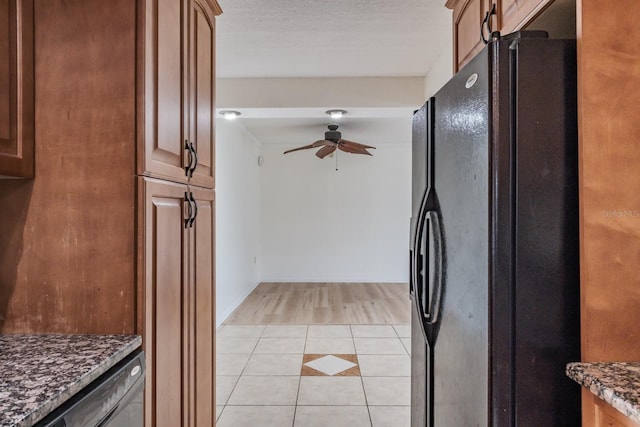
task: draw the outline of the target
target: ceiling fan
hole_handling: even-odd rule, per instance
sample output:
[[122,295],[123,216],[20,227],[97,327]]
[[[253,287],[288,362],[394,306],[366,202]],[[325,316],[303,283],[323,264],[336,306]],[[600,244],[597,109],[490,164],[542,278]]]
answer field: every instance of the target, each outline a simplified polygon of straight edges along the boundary
[[318,140],[311,144],[293,149],[285,151],[284,154],[301,150],[322,147],[316,152],[316,156],[322,159],[333,152],[337,149],[348,153],[372,155],[367,149],[375,149],[375,147],[362,144],[348,140],[342,139],[341,134],[338,130],[338,125],[334,124],[329,124],[328,127],[329,130],[325,132],[325,138],[322,140]]

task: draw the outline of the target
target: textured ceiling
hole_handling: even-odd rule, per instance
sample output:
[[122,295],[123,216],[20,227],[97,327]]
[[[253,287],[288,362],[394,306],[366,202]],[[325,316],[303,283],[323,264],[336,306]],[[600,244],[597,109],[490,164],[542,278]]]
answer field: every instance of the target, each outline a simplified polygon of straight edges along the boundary
[[294,77],[425,76],[430,69],[430,61],[440,54],[443,41],[451,37],[451,12],[444,7],[444,0],[218,0],[224,12],[217,20],[217,72],[220,77]]
[[[329,84],[323,94],[304,101],[306,107],[317,107],[318,117],[312,120],[304,110],[287,109],[286,114],[277,113],[276,109],[288,107],[282,103],[284,85],[271,79],[316,78],[308,83],[318,85],[317,79],[377,77],[425,77],[442,54],[451,55],[451,11],[444,7],[443,0],[219,0],[224,13],[217,18],[216,65],[219,91],[240,95],[241,90],[228,90],[224,81],[235,80],[234,88],[242,87],[246,78],[265,78],[266,89],[256,91],[255,97],[261,96],[261,107],[274,112],[273,116],[256,115],[247,104],[226,96],[218,109],[243,106],[243,115],[238,121],[261,142],[300,145],[309,143],[323,135],[328,119],[323,113],[328,108],[347,108],[351,113],[340,121],[346,138],[371,144],[410,143],[411,111],[420,105],[424,95],[420,89],[417,94],[419,101],[400,105],[390,96],[387,104],[353,103],[354,93],[362,90],[362,85],[336,86]],[[387,107],[401,108],[401,114],[388,119],[381,113]],[[354,107],[365,107],[364,113],[354,113]],[[298,86],[295,90],[300,94],[308,92]],[[274,102],[265,106],[264,99]]]

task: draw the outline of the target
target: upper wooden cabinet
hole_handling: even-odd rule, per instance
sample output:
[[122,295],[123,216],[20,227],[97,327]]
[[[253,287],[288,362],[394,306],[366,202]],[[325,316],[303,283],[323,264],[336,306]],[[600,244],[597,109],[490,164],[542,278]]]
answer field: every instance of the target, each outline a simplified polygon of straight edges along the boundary
[[521,28],[532,20],[543,10],[555,0],[498,0],[500,21],[500,31],[504,34],[510,33]]
[[215,120],[214,116],[215,94],[215,22],[213,18],[217,13],[213,8],[211,4],[203,0],[195,0],[190,2],[189,16],[190,20],[189,65],[190,74],[189,81],[189,141],[193,146],[197,157],[193,159],[194,169],[190,179],[190,184],[214,188],[214,143],[215,133],[214,128]]
[[33,0],[0,0],[0,176],[30,178],[34,176],[34,99],[33,22]]
[[446,7],[453,10],[453,20],[454,72],[456,72],[466,64],[486,44],[481,38],[489,39],[490,31],[500,31],[503,35],[523,28],[555,0],[447,0]]
[[447,3],[448,7],[450,3],[454,6],[453,17],[453,38],[455,71],[456,71],[474,57],[482,48],[485,44],[482,39],[481,31],[484,19],[490,8],[490,4],[488,0],[462,0],[455,2],[451,1]]
[[146,108],[144,120],[146,135],[143,155],[139,158],[138,174],[212,188],[214,184],[213,166],[214,162],[214,111],[215,67],[214,60],[215,32],[214,17],[221,12],[217,5],[207,0],[146,0],[145,56],[144,60],[145,100]]

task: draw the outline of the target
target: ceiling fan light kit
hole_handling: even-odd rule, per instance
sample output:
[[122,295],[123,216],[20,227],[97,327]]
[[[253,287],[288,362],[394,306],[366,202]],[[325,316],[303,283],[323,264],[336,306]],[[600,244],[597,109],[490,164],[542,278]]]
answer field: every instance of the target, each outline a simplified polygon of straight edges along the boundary
[[339,119],[343,117],[343,115],[347,114],[347,112],[346,110],[338,109],[330,109],[332,110],[327,110],[326,113],[328,115],[333,119]]
[[242,114],[238,111],[232,110],[224,110],[219,112],[226,120],[233,120],[240,116]]
[[375,149],[375,147],[362,144],[348,140],[342,139],[341,134],[338,130],[338,124],[329,124],[324,139],[315,141],[314,143],[304,146],[285,151],[284,154],[296,151],[313,148],[321,148],[316,152],[316,156],[322,159],[338,149],[348,153],[357,154],[372,155],[367,149]]

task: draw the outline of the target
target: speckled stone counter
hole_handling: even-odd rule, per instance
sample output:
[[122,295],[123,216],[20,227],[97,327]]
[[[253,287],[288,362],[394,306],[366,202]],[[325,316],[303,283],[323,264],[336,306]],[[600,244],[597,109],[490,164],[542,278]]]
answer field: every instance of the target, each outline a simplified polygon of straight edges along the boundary
[[15,426],[31,426],[67,400],[141,345],[141,337],[133,335],[0,335],[0,427]]
[[602,363],[571,363],[567,365],[566,374],[575,381],[588,389],[597,396],[621,412],[635,422],[640,423],[640,362],[628,363],[610,362]]

